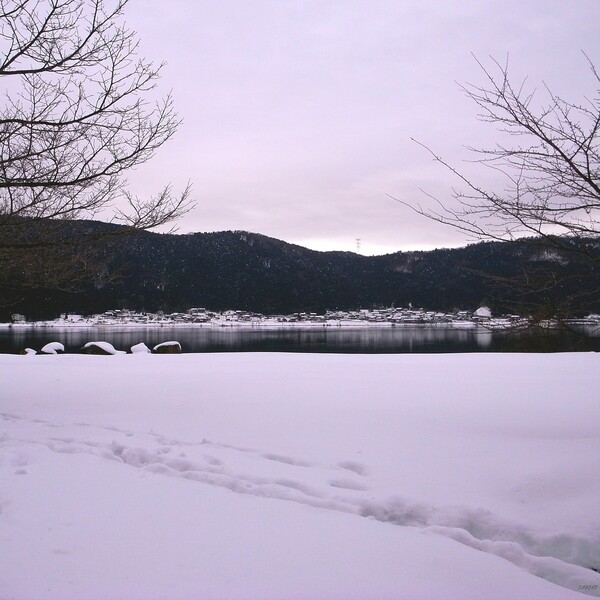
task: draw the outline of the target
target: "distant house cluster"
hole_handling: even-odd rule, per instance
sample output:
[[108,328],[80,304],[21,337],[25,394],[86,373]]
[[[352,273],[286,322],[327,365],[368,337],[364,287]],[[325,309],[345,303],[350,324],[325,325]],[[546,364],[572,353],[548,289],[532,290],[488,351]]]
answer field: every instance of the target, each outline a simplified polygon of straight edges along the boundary
[[[313,324],[330,325],[353,324],[426,324],[462,322],[476,323],[492,319],[491,311],[487,308],[470,311],[459,311],[452,313],[429,311],[424,309],[402,308],[363,309],[345,311],[339,310],[330,310],[322,314],[311,312],[298,312],[286,315],[267,315],[241,310],[211,311],[204,308],[191,308],[185,312],[178,312],[167,314],[161,312],[153,313],[128,310],[111,310],[88,318],[100,324],[124,323],[155,324],[211,324],[224,326],[234,324]],[[63,315],[63,319],[74,321],[72,316]],[[508,316],[504,319],[519,319],[519,316]],[[75,321],[83,318],[77,316]]]
[[[423,308],[388,308],[345,310],[329,310],[322,314],[311,312],[298,312],[286,315],[265,315],[253,312],[240,310],[212,311],[205,308],[191,308],[184,312],[166,313],[159,311],[155,313],[125,309],[109,310],[103,313],[89,316],[70,314],[64,314],[54,321],[39,323],[46,325],[71,325],[75,326],[96,325],[137,325],[156,326],[179,325],[218,326],[309,326],[411,326],[426,325],[471,326],[484,325],[488,327],[512,327],[527,323],[526,319],[517,315],[503,315],[494,317],[488,307],[483,306],[473,311],[464,310],[451,312],[430,311]],[[593,314],[577,322],[583,324],[600,324],[600,315]],[[12,320],[14,325],[27,323],[25,315],[15,314]]]
[[[239,325],[264,326],[307,325],[338,326],[347,325],[388,325],[449,324],[457,323],[472,324],[490,321],[492,317],[491,311],[484,307],[474,311],[459,311],[448,313],[409,308],[391,308],[344,310],[329,310],[322,314],[311,312],[298,312],[286,315],[265,315],[258,313],[240,310],[212,311],[205,308],[191,308],[185,312],[166,313],[159,311],[155,313],[125,309],[116,309],[85,317],[81,315],[64,314],[52,324],[87,325],[197,325],[228,326]],[[25,323],[27,319],[22,315],[13,315],[13,323]],[[520,317],[508,315],[501,318],[510,321],[516,321]]]

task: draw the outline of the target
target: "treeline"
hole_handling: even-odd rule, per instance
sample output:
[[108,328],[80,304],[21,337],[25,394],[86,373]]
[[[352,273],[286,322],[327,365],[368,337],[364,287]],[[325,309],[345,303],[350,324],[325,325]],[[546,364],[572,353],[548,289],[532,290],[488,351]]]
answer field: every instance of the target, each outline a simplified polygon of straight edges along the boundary
[[198,307],[220,310],[236,309],[270,314],[395,306],[412,306],[446,311],[476,308],[483,303],[500,313],[537,310],[546,303],[562,303],[564,312],[576,316],[600,311],[597,289],[598,273],[597,261],[581,261],[577,255],[558,254],[548,246],[519,243],[484,242],[457,249],[440,249],[427,252],[402,252],[376,257],[367,257],[348,252],[317,252],[258,234],[235,231],[174,235],[143,232],[105,237],[107,231],[119,233],[118,227],[89,221],[74,221],[69,224],[69,235],[74,239],[97,230],[99,239],[81,262],[76,281],[60,290],[36,287],[30,283],[16,293],[13,285],[11,304],[0,308],[2,320],[17,311],[30,319],[51,318],[63,312],[90,314],[114,308],[172,312]]

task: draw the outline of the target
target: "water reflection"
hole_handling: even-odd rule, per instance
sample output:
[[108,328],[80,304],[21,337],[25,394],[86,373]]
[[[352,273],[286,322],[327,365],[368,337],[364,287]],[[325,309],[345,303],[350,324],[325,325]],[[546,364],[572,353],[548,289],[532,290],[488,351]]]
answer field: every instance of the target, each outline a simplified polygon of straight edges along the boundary
[[0,353],[20,353],[26,346],[38,349],[50,341],[59,341],[64,344],[67,352],[78,352],[85,343],[91,341],[108,341],[118,349],[127,350],[135,344],[143,342],[151,347],[164,341],[175,340],[180,342],[185,352],[306,352],[349,353],[415,353],[495,351],[537,351],[600,350],[600,337],[592,338],[570,335],[566,332],[553,332],[542,334],[531,332],[509,333],[495,332],[479,327],[464,329],[449,327],[409,327],[351,328],[323,327],[306,329],[296,328],[282,329],[187,327],[131,327],[127,328],[102,326],[82,328],[20,328],[0,329]]

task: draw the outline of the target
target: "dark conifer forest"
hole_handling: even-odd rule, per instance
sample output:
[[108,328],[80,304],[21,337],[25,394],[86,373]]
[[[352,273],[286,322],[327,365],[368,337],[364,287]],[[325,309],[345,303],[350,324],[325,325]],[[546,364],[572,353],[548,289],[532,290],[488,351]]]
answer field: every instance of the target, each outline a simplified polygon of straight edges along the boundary
[[[132,234],[101,237],[81,268],[82,276],[72,285],[59,290],[36,287],[30,283],[21,289],[11,284],[11,302],[0,307],[4,320],[16,311],[30,319],[51,318],[65,312],[91,314],[114,308],[173,312],[201,306],[215,311],[232,309],[271,314],[287,314],[300,311],[322,312],[326,310],[409,306],[445,311],[474,310],[484,302],[497,313],[533,312],[548,304],[560,305],[564,315],[579,316],[600,311],[598,288],[599,261],[582,260],[577,254],[558,253],[551,247],[529,243],[482,242],[457,249],[401,252],[381,256],[369,257],[349,252],[318,252],[258,234],[238,231],[181,235],[140,232]],[[117,226],[87,221],[72,221],[70,235],[113,232],[118,232]],[[591,248],[598,256],[600,246],[592,244]]]

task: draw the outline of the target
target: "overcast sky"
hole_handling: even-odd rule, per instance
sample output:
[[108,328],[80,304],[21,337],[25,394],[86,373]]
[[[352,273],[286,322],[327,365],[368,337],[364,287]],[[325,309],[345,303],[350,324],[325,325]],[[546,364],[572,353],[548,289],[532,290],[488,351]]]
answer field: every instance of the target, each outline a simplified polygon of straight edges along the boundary
[[143,196],[169,182],[182,189],[189,178],[193,183],[196,208],[179,223],[180,232],[244,229],[318,249],[356,250],[357,237],[363,254],[379,254],[396,250],[461,245],[466,239],[456,232],[425,220],[389,198],[388,194],[409,201],[426,200],[421,189],[447,199],[453,180],[410,137],[415,137],[458,165],[467,157],[463,145],[485,146],[494,143],[494,129],[477,121],[475,108],[458,88],[457,82],[484,83],[472,53],[487,64],[490,55],[503,62],[508,54],[515,81],[528,76],[532,86],[545,82],[555,91],[575,100],[595,91],[582,50],[600,65],[600,0],[222,0],[137,0],[127,6],[126,21],[140,35],[142,55],[156,62],[166,61],[160,85],[163,92],[173,91],[176,108],[183,122],[175,138],[162,148],[152,162],[129,175],[132,190]]

